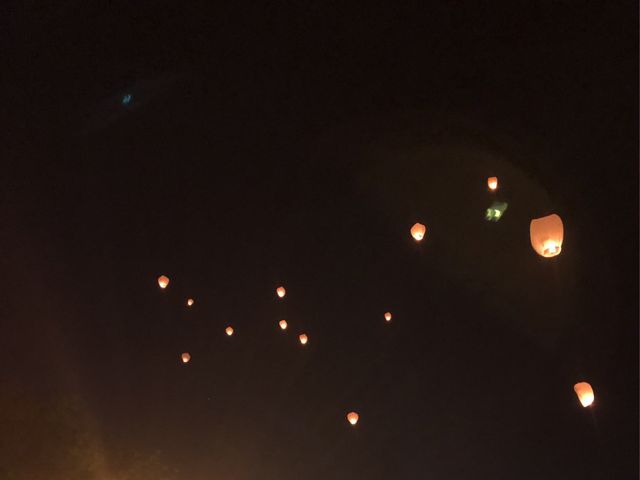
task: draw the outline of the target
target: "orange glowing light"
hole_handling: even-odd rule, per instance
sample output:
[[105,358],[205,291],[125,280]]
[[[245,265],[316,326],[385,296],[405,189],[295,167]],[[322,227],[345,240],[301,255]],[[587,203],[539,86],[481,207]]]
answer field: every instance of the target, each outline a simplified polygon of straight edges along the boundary
[[359,414],[355,412],[349,412],[347,415],[347,419],[350,424],[352,425],[356,425],[359,419]]
[[191,298],[189,298],[186,303],[189,307],[193,305],[194,304],[194,300]]
[[532,220],[530,224],[530,236],[531,244],[535,251],[541,256],[548,258],[556,256],[560,254],[562,247],[564,230],[561,218],[557,214],[552,214],[547,216]]
[[286,294],[286,291],[284,287],[283,286],[279,286],[276,290],[277,295],[279,298],[283,298]]
[[496,177],[489,177],[487,180],[487,184],[489,189],[492,190],[492,191],[497,189],[498,185],[498,178]]
[[303,334],[299,335],[299,340],[302,345],[306,345],[308,341],[308,337],[306,334]]
[[190,354],[186,352],[184,353],[182,353],[181,358],[182,362],[185,364],[189,362],[191,358]]
[[225,331],[228,336],[232,336],[234,332],[234,330],[231,326],[227,326],[229,327],[226,327]]
[[426,226],[420,223],[415,223],[412,227],[410,231],[413,238],[417,241],[421,241],[424,237],[426,233]]
[[288,325],[287,321],[283,319],[279,321],[279,326],[282,330],[286,330],[288,326]]
[[595,398],[594,396],[594,392],[590,384],[586,382],[580,382],[574,385],[574,390],[578,397],[580,402],[583,407],[587,407],[593,404]]
[[385,320],[388,322],[390,322],[392,318],[392,316],[391,312],[386,312],[384,315]]
[[167,276],[163,275],[162,275],[158,277],[157,282],[161,289],[165,289],[168,285],[170,281],[170,280]]

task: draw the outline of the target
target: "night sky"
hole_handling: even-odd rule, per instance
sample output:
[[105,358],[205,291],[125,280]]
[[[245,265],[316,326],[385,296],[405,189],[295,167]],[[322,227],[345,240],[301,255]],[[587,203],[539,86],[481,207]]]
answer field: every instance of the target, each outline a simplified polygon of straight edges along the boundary
[[[0,478],[42,480],[544,479],[637,479],[638,475],[638,10],[637,2],[410,2],[382,7],[344,2],[297,2],[251,6],[173,2],[108,2],[109,6],[71,0],[64,2],[28,2],[9,14],[3,87],[0,210]],[[529,241],[529,220],[552,213],[562,216],[565,230],[562,254],[549,260],[536,255]],[[80,436],[100,461],[92,474],[75,474],[70,452]],[[62,436],[42,418],[62,404],[72,404],[69,435]],[[595,405],[583,409],[572,388],[578,381],[588,381],[595,390]],[[127,473],[135,458],[152,458],[166,473]],[[509,204],[500,222],[486,222],[484,212],[495,199]],[[428,226],[425,240],[416,244],[408,230],[418,221]],[[500,189],[488,192],[486,178],[498,175]],[[355,428],[345,420],[351,410],[361,415]],[[162,273],[172,280],[163,291],[156,280]],[[280,301],[274,291],[282,283],[288,294]],[[189,364],[179,362],[182,351],[192,354]],[[306,346],[296,340],[303,331],[310,337]],[[285,332],[277,327],[282,317],[290,324]]]

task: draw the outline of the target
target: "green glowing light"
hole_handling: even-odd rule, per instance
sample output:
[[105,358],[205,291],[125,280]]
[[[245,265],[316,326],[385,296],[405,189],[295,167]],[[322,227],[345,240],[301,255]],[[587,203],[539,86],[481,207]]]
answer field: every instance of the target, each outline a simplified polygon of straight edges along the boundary
[[490,207],[486,209],[485,218],[486,220],[496,222],[500,220],[504,214],[508,206],[507,202],[496,202],[498,201],[492,203]]

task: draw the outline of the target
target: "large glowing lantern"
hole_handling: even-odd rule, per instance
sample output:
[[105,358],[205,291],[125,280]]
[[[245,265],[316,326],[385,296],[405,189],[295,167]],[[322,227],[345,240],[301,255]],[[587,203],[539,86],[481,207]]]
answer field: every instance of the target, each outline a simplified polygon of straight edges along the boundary
[[189,353],[185,352],[186,353],[182,353],[181,358],[182,362],[185,364],[189,362],[191,358]]
[[300,335],[299,336],[299,340],[302,345],[303,345],[307,344],[308,340],[308,338],[306,334],[302,334]]
[[392,318],[392,316],[391,312],[386,312],[384,315],[385,320],[388,322],[390,322]]
[[284,319],[279,321],[279,326],[282,330],[286,330],[288,325],[286,319],[285,321]]
[[590,384],[586,382],[581,382],[574,385],[574,390],[578,396],[579,400],[583,407],[587,407],[593,404],[594,400],[594,393],[592,388]]
[[498,178],[496,177],[489,177],[487,180],[487,184],[489,189],[493,191],[497,189],[498,187]]
[[283,298],[286,294],[286,291],[284,287],[283,286],[279,286],[276,290],[277,295],[279,298]]
[[186,303],[187,303],[187,307],[188,305],[189,307],[193,305],[194,304],[194,300],[191,298],[189,298]]
[[157,282],[161,289],[165,289],[168,285],[170,281],[168,277],[164,275],[162,275],[158,277]]
[[234,330],[231,326],[227,326],[229,327],[226,327],[225,331],[228,336],[232,336],[234,332]]
[[356,425],[359,419],[359,417],[358,413],[354,412],[349,412],[347,415],[347,419],[350,424],[352,425]]
[[544,257],[553,257],[560,254],[563,240],[563,224],[561,218],[555,214],[532,220],[530,224],[530,237],[532,246],[537,253]]
[[415,223],[412,227],[410,231],[413,238],[417,241],[421,241],[424,237],[426,232],[426,226],[420,223]]

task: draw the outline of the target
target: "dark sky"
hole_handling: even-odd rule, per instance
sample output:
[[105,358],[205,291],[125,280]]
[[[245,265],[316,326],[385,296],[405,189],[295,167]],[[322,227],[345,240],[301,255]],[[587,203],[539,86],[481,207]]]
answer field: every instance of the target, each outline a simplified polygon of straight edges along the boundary
[[[383,7],[343,2],[299,2],[251,6],[174,2],[108,2],[109,6],[70,0],[62,3],[28,2],[8,16],[6,69],[0,202],[1,301],[0,368],[2,387],[36,397],[78,396],[88,414],[91,434],[109,456],[112,448],[155,453],[183,479],[638,479],[638,14],[636,2],[411,2]],[[566,224],[563,254],[553,259],[538,258],[528,242],[530,219],[557,212]],[[572,386],[581,379],[592,383],[597,399],[591,410],[580,407]],[[496,196],[510,205],[500,223],[486,223],[483,213]],[[428,225],[427,239],[417,246],[407,231],[418,220]],[[499,193],[486,192],[486,176],[499,176]],[[352,429],[344,418],[351,409],[360,412],[360,423]],[[286,300],[278,302],[273,291],[280,282],[288,288]],[[172,278],[166,292],[156,286],[160,273]],[[304,330],[311,340],[303,349],[295,339]],[[178,362],[183,350],[193,355],[187,367]],[[280,317],[289,320],[288,332],[276,328]],[[223,334],[228,323],[237,330],[231,339]],[[381,317],[389,309],[395,316],[389,325]],[[187,297],[196,298],[193,309],[183,306]]]

